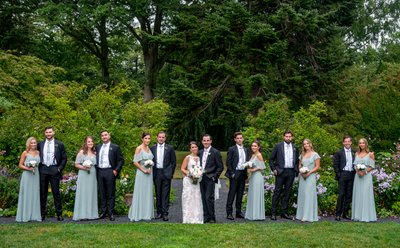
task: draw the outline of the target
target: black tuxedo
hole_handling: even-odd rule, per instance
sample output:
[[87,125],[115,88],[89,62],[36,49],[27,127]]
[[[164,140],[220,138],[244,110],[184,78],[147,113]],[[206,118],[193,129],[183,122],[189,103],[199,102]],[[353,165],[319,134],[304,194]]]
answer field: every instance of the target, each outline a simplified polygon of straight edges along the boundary
[[168,212],[170,203],[170,196],[171,180],[173,177],[176,166],[176,155],[173,146],[164,143],[164,148],[163,164],[161,169],[157,168],[157,159],[158,155],[157,150],[158,143],[150,148],[151,151],[154,156],[153,159],[154,163],[153,170],[153,179],[155,187],[156,199],[156,204],[157,214],[160,214],[164,216],[168,216]]
[[[203,207],[204,215],[204,221],[207,222],[211,220],[215,221],[215,213],[214,209],[215,199],[215,185],[218,181],[219,177],[223,170],[223,164],[220,152],[216,149],[210,146],[209,150],[204,173],[203,172],[203,177],[200,183],[200,187],[202,198]],[[204,149],[198,151],[202,167],[203,166],[202,157],[203,159]]]
[[100,168],[100,155],[102,144],[96,145],[96,158],[97,164],[95,165],[97,173],[98,185],[101,198],[101,209],[103,215],[107,213],[111,216],[114,214],[115,202],[116,177],[112,171],[116,170],[118,174],[121,170],[124,163],[123,155],[119,146],[115,144],[111,143],[109,144],[108,159],[111,168]]
[[346,215],[350,208],[350,205],[352,200],[353,186],[355,174],[355,171],[353,163],[355,158],[355,151],[351,149],[352,161],[351,160],[352,167],[352,171],[348,171],[344,170],[347,162],[346,156],[346,152],[344,147],[335,153],[333,161],[333,165],[336,175],[336,180],[338,180],[338,196],[336,210],[336,216],[342,217],[342,215]]
[[63,143],[57,140],[53,139],[54,143],[54,158],[50,165],[46,165],[44,159],[43,152],[46,141],[39,142],[38,149],[40,153],[40,163],[39,167],[40,179],[40,194],[41,212],[42,218],[45,218],[47,211],[47,205],[48,185],[50,181],[50,184],[54,200],[54,204],[57,216],[62,216],[62,207],[61,196],[59,188],[60,180],[62,177],[62,172],[67,162],[67,157],[64,145]]
[[[229,178],[229,189],[227,201],[226,205],[226,209],[227,215],[231,215],[233,211],[233,202],[236,196],[236,205],[235,203],[236,210],[236,214],[241,214],[242,201],[245,185],[245,181],[247,178],[247,169],[241,170],[235,170],[239,162],[239,148],[235,145],[230,147],[228,151],[226,163],[227,166],[226,177]],[[245,161],[248,161],[250,158],[250,154],[247,148],[243,147],[245,155]]]
[[279,200],[281,194],[283,191],[283,197],[281,203],[281,214],[287,214],[287,209],[289,201],[290,195],[291,190],[295,176],[297,176],[298,172],[298,165],[299,153],[295,145],[292,142],[293,165],[293,169],[284,168],[285,164],[285,150],[284,146],[285,142],[281,142],[276,145],[272,151],[269,161],[269,165],[273,173],[276,169],[277,174],[275,179],[275,188],[272,200],[272,207],[271,214],[274,215],[276,214],[276,210]]

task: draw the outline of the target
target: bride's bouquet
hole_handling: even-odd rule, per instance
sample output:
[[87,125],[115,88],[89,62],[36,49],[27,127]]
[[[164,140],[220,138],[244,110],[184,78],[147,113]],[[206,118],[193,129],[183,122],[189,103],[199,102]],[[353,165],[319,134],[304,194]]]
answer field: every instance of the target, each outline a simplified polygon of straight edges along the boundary
[[244,163],[240,165],[239,164],[239,169],[244,170],[242,169],[250,168],[254,167],[254,163],[251,161],[249,161]]
[[31,160],[30,162],[29,160],[28,167],[32,167],[33,168],[32,172],[34,176],[35,174],[35,170],[37,162],[35,160]]
[[366,169],[366,168],[365,164],[361,164],[363,163],[359,164],[356,164],[355,168],[360,171],[365,171]]
[[91,160],[85,160],[82,164],[82,166],[88,169],[87,171],[89,175],[90,174],[90,170],[93,164]]
[[147,159],[149,160],[146,160],[143,164],[146,169],[148,169],[154,165],[154,164],[153,160]]
[[203,170],[201,166],[199,165],[194,165],[193,167],[189,168],[189,176],[191,179],[193,184],[196,184],[200,182],[202,178],[203,172]]

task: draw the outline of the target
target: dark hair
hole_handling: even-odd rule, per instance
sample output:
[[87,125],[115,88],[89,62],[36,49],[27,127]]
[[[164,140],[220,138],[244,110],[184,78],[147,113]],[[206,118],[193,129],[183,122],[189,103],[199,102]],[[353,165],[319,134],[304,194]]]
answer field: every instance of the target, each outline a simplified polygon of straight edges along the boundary
[[352,141],[352,137],[350,135],[346,135],[344,136],[342,141],[343,141],[344,143],[345,139],[350,139],[350,141]]
[[195,141],[191,141],[189,144],[189,150],[191,146],[191,145],[195,145],[198,146],[197,142]]
[[243,135],[242,132],[238,131],[239,132],[235,132],[233,136],[234,136],[235,139],[238,135]]
[[109,131],[105,129],[103,129],[100,133],[100,135],[105,132],[109,133]]
[[143,132],[141,138],[142,139],[147,136],[151,136],[149,132]]
[[52,129],[54,132],[54,128],[51,126],[46,126],[44,130],[45,131],[49,129]]
[[[250,144],[253,145],[251,144],[256,143],[259,148],[259,152],[261,152],[261,146],[259,140],[255,140]],[[251,152],[253,153],[252,149]]]
[[283,135],[284,136],[287,134],[291,134],[291,136],[294,136],[293,132],[290,130],[286,130]]
[[[89,148],[86,143],[87,143],[87,141],[89,138],[92,139],[93,143],[94,141],[94,140],[93,136],[86,136],[84,140],[84,145],[82,146],[80,150],[83,150],[83,154],[87,155],[89,150]],[[94,145],[91,149],[92,152],[95,153],[95,147]]]
[[158,136],[160,134],[165,134],[165,136],[167,136],[166,132],[162,130],[158,132],[157,135]]
[[207,137],[209,137],[212,142],[212,136],[208,134],[204,134],[202,137],[202,138]]

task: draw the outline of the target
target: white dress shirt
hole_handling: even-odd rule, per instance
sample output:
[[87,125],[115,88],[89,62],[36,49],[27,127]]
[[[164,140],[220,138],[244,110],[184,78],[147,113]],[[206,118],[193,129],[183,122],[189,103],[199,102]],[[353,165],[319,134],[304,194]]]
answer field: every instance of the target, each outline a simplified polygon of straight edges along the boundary
[[57,163],[55,156],[55,144],[54,139],[50,140],[48,140],[46,139],[43,151],[43,155],[44,163],[46,166],[56,165]]
[[241,145],[236,145],[238,149],[239,157],[238,163],[236,167],[236,170],[245,170],[239,166],[246,162],[246,157],[243,145],[239,146]]
[[352,160],[352,153],[351,149],[344,148],[346,156],[346,166],[342,169],[345,171],[353,171]]
[[158,144],[157,147],[157,162],[156,166],[158,169],[162,169],[163,167],[164,154],[164,150],[165,144],[164,143],[162,144]]
[[284,168],[293,168],[293,154],[292,143],[287,144],[287,143],[284,142],[284,147],[285,159],[285,163]]
[[103,142],[103,144],[100,151],[99,164],[99,168],[111,168],[111,165],[109,161],[109,153],[110,143],[104,144]]
[[206,166],[207,159],[209,154],[209,152],[211,148],[211,146],[207,148],[204,148],[202,159],[202,169],[204,170]]

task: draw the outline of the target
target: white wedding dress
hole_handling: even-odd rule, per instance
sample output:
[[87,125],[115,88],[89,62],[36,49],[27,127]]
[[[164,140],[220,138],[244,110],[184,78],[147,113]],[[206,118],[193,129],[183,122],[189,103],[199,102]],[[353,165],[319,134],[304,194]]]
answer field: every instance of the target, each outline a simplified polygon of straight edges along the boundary
[[[202,201],[199,182],[197,184],[193,184],[191,179],[189,177],[185,176],[183,180],[182,203],[183,223],[199,224],[203,224],[203,210]],[[200,161],[199,157],[195,157],[189,156],[188,169],[192,167],[197,164],[200,165]]]

